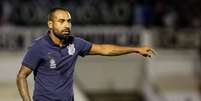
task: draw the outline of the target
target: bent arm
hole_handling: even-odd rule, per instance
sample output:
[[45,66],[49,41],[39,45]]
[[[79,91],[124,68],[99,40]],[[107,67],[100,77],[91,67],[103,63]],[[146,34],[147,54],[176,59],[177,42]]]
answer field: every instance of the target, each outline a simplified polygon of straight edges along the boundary
[[27,81],[27,77],[31,74],[32,70],[31,69],[27,67],[22,65],[19,72],[18,73],[16,81],[19,92],[23,101],[31,101],[30,95],[29,94],[29,90]]
[[89,53],[91,55],[95,55],[110,56],[117,56],[127,54],[133,53],[137,53],[143,56],[147,57],[151,57],[151,53],[155,54],[154,50],[148,47],[133,47],[121,46],[109,44],[92,44],[92,46]]

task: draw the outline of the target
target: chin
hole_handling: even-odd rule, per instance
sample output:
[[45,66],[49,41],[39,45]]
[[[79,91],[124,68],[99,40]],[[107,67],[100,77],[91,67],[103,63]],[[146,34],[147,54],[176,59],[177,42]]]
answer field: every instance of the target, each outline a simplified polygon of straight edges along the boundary
[[63,34],[63,36],[67,37],[71,35],[69,34]]

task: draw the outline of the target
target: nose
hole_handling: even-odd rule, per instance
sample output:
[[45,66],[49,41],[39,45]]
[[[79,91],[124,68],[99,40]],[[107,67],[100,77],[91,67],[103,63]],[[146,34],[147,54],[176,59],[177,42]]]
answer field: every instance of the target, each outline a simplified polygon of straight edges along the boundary
[[65,27],[66,28],[71,28],[71,22],[67,22],[66,20]]

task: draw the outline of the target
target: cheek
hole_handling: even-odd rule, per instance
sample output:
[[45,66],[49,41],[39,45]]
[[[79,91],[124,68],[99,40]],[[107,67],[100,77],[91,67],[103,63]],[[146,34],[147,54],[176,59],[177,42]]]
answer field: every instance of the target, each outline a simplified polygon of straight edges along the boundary
[[61,30],[61,27],[60,26],[55,24],[54,26],[54,30],[58,32],[62,31]]
[[68,23],[69,27],[73,26],[72,25],[72,23]]
[[53,32],[58,34],[59,33],[60,33],[59,29],[55,27],[53,28]]

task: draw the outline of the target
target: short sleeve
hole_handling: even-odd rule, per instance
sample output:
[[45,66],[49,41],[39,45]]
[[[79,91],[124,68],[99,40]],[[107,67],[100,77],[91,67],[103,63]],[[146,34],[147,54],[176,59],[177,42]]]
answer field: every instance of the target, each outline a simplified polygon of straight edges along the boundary
[[32,46],[28,48],[28,50],[25,55],[23,59],[22,64],[23,65],[33,70],[36,70],[34,69],[38,66],[40,59],[40,54],[39,50],[41,50],[37,48],[36,45],[32,45]]
[[92,44],[92,43],[83,39],[79,38],[77,38],[79,51],[79,55],[83,57],[86,55],[88,55],[90,51]]

